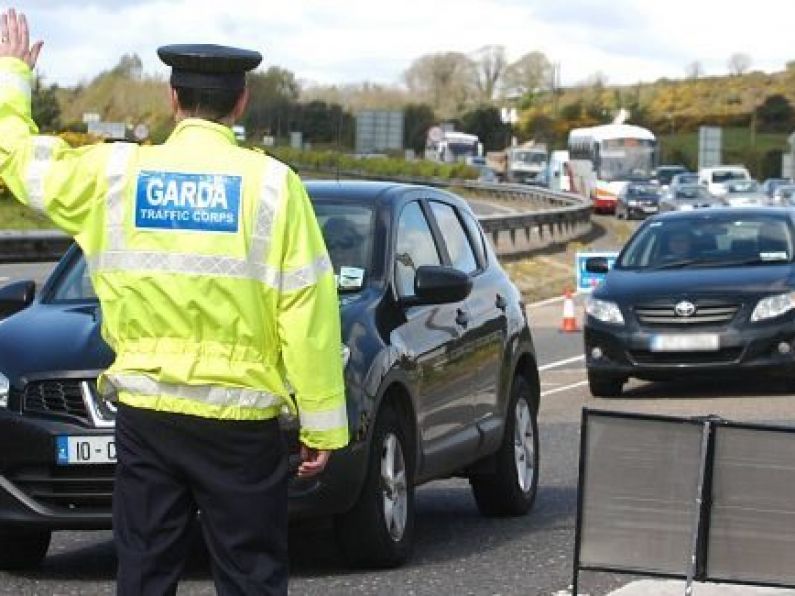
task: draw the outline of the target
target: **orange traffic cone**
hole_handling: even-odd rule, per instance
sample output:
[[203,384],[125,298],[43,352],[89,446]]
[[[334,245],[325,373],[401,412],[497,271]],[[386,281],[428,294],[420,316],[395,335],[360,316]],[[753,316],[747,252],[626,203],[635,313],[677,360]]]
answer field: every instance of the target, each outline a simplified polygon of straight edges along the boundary
[[564,293],[563,309],[563,313],[561,329],[562,332],[579,332],[576,319],[574,303],[572,297],[572,293],[570,289],[566,289]]

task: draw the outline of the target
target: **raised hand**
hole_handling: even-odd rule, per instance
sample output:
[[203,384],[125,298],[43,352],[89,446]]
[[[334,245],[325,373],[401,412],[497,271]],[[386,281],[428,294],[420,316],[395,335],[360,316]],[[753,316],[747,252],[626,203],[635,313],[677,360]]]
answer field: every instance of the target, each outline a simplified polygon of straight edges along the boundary
[[15,57],[25,61],[32,70],[35,66],[44,41],[36,41],[31,48],[30,43],[29,30],[25,14],[18,13],[12,8],[0,15],[0,57]]

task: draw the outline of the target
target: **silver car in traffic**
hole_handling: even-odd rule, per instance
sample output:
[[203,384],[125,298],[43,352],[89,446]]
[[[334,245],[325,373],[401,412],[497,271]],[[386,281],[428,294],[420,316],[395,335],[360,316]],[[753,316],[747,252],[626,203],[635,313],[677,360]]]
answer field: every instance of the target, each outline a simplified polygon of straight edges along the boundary
[[670,188],[663,196],[660,201],[659,206],[660,212],[671,211],[681,211],[720,206],[724,204],[715,197],[703,186],[699,184],[685,184]]

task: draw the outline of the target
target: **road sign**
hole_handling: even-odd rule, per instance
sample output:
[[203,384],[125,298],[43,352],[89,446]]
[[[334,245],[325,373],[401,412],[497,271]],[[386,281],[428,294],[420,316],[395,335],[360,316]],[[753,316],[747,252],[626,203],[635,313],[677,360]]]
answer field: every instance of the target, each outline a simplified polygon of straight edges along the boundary
[[699,169],[709,167],[721,165],[722,161],[722,129],[718,127],[713,127],[701,126],[699,129],[699,146],[698,165]]
[[594,273],[586,271],[586,262],[588,258],[597,257],[605,257],[607,260],[608,268],[612,268],[618,256],[618,251],[600,251],[596,252],[577,252],[575,258],[576,284],[577,292],[589,293],[605,279],[606,274],[602,273]]
[[87,132],[95,136],[113,139],[122,139],[126,138],[126,132],[127,128],[125,122],[89,122],[87,128]]

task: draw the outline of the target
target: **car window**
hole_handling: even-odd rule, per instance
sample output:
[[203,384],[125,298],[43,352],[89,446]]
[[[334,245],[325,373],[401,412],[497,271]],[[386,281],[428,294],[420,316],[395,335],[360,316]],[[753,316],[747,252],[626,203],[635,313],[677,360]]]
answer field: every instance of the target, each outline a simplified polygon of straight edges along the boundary
[[72,260],[67,269],[58,277],[53,287],[52,302],[97,300],[84,257],[81,255],[79,258]]
[[416,269],[423,265],[441,265],[441,260],[428,223],[422,210],[417,202],[412,202],[404,207],[399,219],[397,233],[395,261],[395,281],[398,293],[401,297],[414,296],[414,282]]
[[479,268],[468,237],[461,224],[452,206],[436,201],[430,201],[431,208],[439,226],[449,254],[453,267],[467,274],[471,274]]
[[620,268],[655,268],[670,265],[716,267],[742,264],[779,264],[793,261],[793,236],[791,226],[781,217],[760,214],[752,215],[730,213],[722,216],[696,217],[654,222],[640,229],[630,240],[618,263]]
[[469,213],[465,211],[462,213],[464,222],[467,228],[469,235],[479,261],[485,269],[488,262],[487,257],[487,252],[484,237],[480,226],[474,217]]

